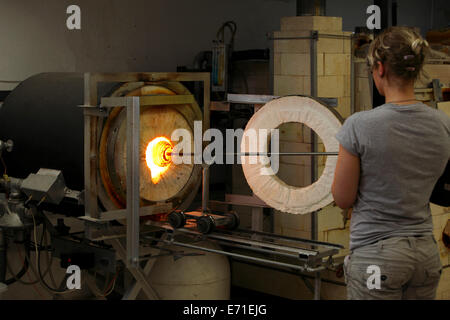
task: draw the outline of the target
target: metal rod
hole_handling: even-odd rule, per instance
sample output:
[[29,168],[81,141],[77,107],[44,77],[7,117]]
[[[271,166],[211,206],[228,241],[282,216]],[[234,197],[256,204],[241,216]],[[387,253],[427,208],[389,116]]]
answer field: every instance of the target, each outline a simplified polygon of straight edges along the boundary
[[139,97],[129,97],[127,100],[127,142],[127,193],[127,263],[132,267],[138,268],[139,258],[139,229],[140,223],[139,219],[140,195],[140,176],[139,157],[140,135],[140,104]]
[[352,37],[349,42],[350,42],[350,82],[351,80],[350,87],[350,91],[351,105],[350,103],[351,114],[355,113],[356,112],[355,107],[355,69],[354,62],[355,64],[354,49],[354,45],[355,39],[356,38]]
[[[270,266],[262,266],[258,264],[242,260],[234,259],[232,257],[232,260],[237,261],[235,262],[240,263],[256,267],[258,267],[280,272],[294,275],[302,277],[302,278],[315,279],[315,276],[313,276],[306,274],[298,273],[298,271],[293,271],[285,269],[282,269]],[[339,286],[343,286],[344,287],[346,286],[345,282],[343,282],[327,279],[323,279],[320,281],[324,282]],[[313,288],[310,288],[310,292],[314,293]]]
[[315,245],[324,247],[337,250],[345,248],[342,245],[329,243],[328,242],[316,241],[308,239],[298,238],[287,236],[277,234],[273,234],[265,232],[252,231],[243,229],[236,229],[238,230],[232,232],[238,232],[255,234],[264,236],[264,238],[267,238],[276,240],[291,241],[291,242],[304,244],[311,245]]
[[325,267],[318,267],[314,268],[301,266],[264,259],[255,257],[238,254],[225,251],[221,250],[217,250],[203,247],[201,246],[191,245],[171,240],[162,240],[155,238],[147,236],[146,238],[151,239],[157,241],[162,241],[168,244],[195,249],[203,251],[215,253],[243,259],[257,262],[271,264],[291,268],[296,269],[301,271],[305,271],[314,272],[325,269]]
[[299,248],[292,247],[284,245],[284,246],[273,244],[268,243],[260,241],[253,240],[241,239],[234,237],[234,238],[223,236],[217,235],[215,235],[210,238],[227,241],[232,241],[245,244],[252,246],[256,246],[274,249],[278,250],[282,250],[286,252],[289,252],[297,254],[298,256],[302,255],[309,256],[314,256],[318,255],[319,252],[315,250],[310,250]]
[[[268,37],[268,40],[304,40],[313,39],[313,36],[301,36],[295,37]],[[352,38],[355,36],[351,35],[342,35],[324,34],[321,33],[317,35],[320,38],[327,38],[346,39]]]
[[283,256],[289,258],[298,259],[299,257],[295,255],[274,250],[265,249],[257,247],[249,247],[244,245],[236,244],[225,241],[218,241],[218,243],[224,246],[233,247],[235,248],[251,250],[256,252],[272,254],[273,255]]
[[[286,152],[276,153],[266,152],[262,152],[260,153],[219,153],[215,156],[225,155],[226,156],[269,156],[275,155],[282,156],[338,156],[339,152]],[[178,157],[187,156],[194,156],[197,154],[193,153],[169,153],[170,156],[180,156]]]
[[320,300],[321,282],[321,274],[320,272],[316,272],[315,277],[314,295],[314,300]]
[[204,213],[208,212],[209,192],[209,165],[205,164],[202,167],[202,213]]
[[[302,244],[318,246],[323,247],[330,249],[329,254],[337,253],[339,249],[345,248],[342,245],[329,243],[320,241],[314,241],[309,239],[305,239],[292,237],[264,232],[255,231],[243,229],[238,229],[233,231],[217,230],[212,233],[207,235],[206,237],[214,239],[216,234],[227,235],[237,235],[243,237],[242,234],[246,234],[250,237],[255,234],[271,240],[271,242],[278,240],[286,241],[298,244]],[[200,235],[199,231],[195,231],[185,228],[176,229],[176,232],[191,234],[196,235]],[[172,227],[168,227],[161,223],[153,222],[150,224],[167,229],[172,230]]]
[[[317,48],[317,42],[319,35],[318,31],[312,31],[311,34],[310,47],[311,79],[311,95],[316,98],[318,94],[318,81]],[[311,212],[311,240],[316,241],[318,238],[318,219],[317,215],[318,211]],[[311,184],[314,183],[317,178],[318,174],[317,159],[316,157],[311,157]],[[320,272],[317,272],[315,276],[314,297],[315,300],[320,300]],[[311,151],[315,153],[318,147],[317,136],[315,132],[311,130]],[[316,246],[312,246],[312,250],[316,248]]]

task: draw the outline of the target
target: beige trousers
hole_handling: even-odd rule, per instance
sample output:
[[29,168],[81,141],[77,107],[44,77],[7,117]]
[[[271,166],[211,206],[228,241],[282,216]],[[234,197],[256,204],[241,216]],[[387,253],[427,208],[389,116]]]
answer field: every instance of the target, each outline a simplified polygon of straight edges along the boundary
[[435,299],[437,289],[442,271],[442,266],[437,243],[433,236],[425,236],[421,237],[395,237],[380,241],[376,243],[355,249],[344,260],[344,270],[347,287],[347,299],[352,300],[382,299],[387,300],[412,299],[423,299],[430,300]]

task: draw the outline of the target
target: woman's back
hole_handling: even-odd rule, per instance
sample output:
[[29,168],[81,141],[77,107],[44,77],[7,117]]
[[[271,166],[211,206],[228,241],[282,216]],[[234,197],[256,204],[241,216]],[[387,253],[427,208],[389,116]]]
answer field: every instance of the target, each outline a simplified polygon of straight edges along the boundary
[[450,156],[450,118],[443,112],[429,107],[421,103],[409,105],[386,104],[370,111],[360,112],[349,118],[343,126],[348,128],[342,131],[337,137],[341,144],[350,152],[361,158],[361,172],[358,192],[351,223],[351,235],[350,250],[393,236],[431,235],[433,229],[429,206],[429,199],[433,188],[437,180],[442,174]]

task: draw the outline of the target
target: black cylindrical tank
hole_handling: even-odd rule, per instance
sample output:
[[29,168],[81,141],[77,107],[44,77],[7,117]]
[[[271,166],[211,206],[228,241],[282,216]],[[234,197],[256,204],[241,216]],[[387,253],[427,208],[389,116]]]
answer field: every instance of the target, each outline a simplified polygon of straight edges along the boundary
[[[12,139],[14,143],[14,150],[10,153],[3,152],[3,158],[7,167],[7,174],[12,177],[25,178],[31,173],[35,173],[41,168],[46,168],[62,170],[68,187],[72,189],[80,190],[84,188],[83,171],[83,110],[78,106],[83,104],[83,92],[84,88],[83,73],[43,73],[31,77],[21,83],[8,95],[0,109],[0,140]],[[98,88],[103,93],[109,91],[110,87]]]

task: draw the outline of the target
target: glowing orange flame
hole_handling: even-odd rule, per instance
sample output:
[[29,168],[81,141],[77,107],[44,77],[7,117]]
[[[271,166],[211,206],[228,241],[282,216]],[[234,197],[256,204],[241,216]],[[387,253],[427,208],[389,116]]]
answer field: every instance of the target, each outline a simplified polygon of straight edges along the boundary
[[169,168],[171,164],[171,155],[170,155],[173,150],[173,146],[170,140],[165,137],[159,137],[152,140],[148,145],[146,151],[146,162],[149,169],[150,169],[152,182],[155,184],[159,182],[162,176]]

